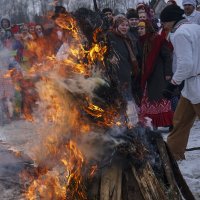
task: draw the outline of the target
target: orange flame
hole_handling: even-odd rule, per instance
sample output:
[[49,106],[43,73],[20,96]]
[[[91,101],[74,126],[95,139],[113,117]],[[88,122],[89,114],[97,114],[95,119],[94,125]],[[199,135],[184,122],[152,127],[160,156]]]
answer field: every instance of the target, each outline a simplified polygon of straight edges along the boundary
[[[75,140],[63,141],[59,141],[66,132],[67,127],[73,134],[73,138],[77,138],[77,135],[88,133],[91,129],[90,124],[86,124],[82,119],[78,110],[74,108],[67,96],[67,91],[60,87],[58,83],[54,83],[49,73],[54,72],[67,79],[74,74],[78,74],[87,77],[92,75],[92,68],[97,62],[101,62],[103,67],[104,56],[108,48],[103,44],[94,43],[89,50],[86,50],[82,43],[84,38],[80,31],[74,18],[70,15],[65,14],[56,19],[56,24],[62,28],[69,31],[73,38],[69,48],[69,54],[63,61],[57,61],[55,55],[50,54],[53,51],[45,52],[48,47],[46,42],[43,39],[36,44],[34,40],[28,43],[28,49],[39,58],[38,63],[34,63],[27,73],[28,76],[34,76],[34,74],[38,74],[41,76],[40,81],[37,85],[40,100],[43,102],[45,113],[43,117],[45,122],[48,124],[49,122],[54,125],[56,134],[50,133],[46,136],[42,150],[37,152],[37,147],[35,150],[37,153],[39,158],[35,160],[41,161],[40,156],[44,155],[45,161],[51,158],[55,159],[54,164],[47,169],[44,162],[44,170],[35,177],[31,177],[31,183],[27,190],[25,195],[28,200],[35,200],[39,198],[47,200],[54,199],[64,200],[65,199],[74,199],[85,200],[87,199],[86,188],[84,184],[83,169],[85,164],[87,163]],[[118,117],[118,113],[115,108],[110,107],[104,109],[99,106],[95,105],[89,97],[83,97],[86,103],[81,109],[94,118],[98,120],[97,125],[105,127],[105,126],[122,125],[116,120]],[[89,176],[93,176],[97,170],[97,166],[93,166],[90,171]],[[26,115],[28,119],[32,120],[31,116]],[[56,135],[59,131],[60,135]],[[87,62],[84,61],[85,58]]]

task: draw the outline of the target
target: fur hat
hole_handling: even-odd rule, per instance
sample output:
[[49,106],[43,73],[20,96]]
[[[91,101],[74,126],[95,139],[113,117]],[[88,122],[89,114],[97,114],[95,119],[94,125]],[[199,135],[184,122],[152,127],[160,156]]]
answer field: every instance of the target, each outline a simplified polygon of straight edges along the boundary
[[166,22],[177,21],[181,21],[179,20],[184,19],[183,16],[184,12],[179,6],[175,5],[171,4],[173,5],[169,5],[165,7],[162,11],[160,15],[161,22]]
[[61,6],[55,6],[54,15],[53,14],[52,19],[54,19],[55,20],[58,16],[59,18],[59,14],[66,14],[67,12],[65,7]]
[[129,21],[128,20],[124,15],[120,14],[118,16],[117,14],[114,18],[113,24],[113,28],[117,28],[119,25],[125,21]]
[[102,11],[103,15],[104,14],[107,12],[111,12],[112,13],[113,12],[111,8],[104,8]]
[[131,9],[129,10],[128,11],[126,14],[127,19],[134,18],[140,19],[139,18],[137,11],[135,9]]
[[140,9],[145,9],[145,4],[141,2],[139,2],[136,6],[136,10],[138,11]]
[[187,4],[189,4],[195,7],[196,7],[197,3],[196,0],[183,0],[182,3],[183,6]]

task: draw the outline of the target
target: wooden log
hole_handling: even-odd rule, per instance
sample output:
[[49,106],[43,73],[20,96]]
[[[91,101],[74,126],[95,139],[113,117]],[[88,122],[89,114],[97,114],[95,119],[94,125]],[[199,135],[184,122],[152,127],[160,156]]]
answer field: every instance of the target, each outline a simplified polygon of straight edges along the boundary
[[185,199],[186,200],[195,200],[195,199],[185,180],[182,175],[179,168],[177,163],[174,157],[168,147],[167,144],[165,144],[169,157],[172,167],[175,179],[177,183],[178,187],[179,187],[182,194]]
[[166,200],[168,199],[167,196],[164,191],[157,179],[150,164],[148,162],[144,167],[138,170],[137,171],[133,165],[132,164],[132,169],[134,176],[135,176],[139,186],[144,199],[145,200]]
[[134,166],[132,166],[132,171],[134,175],[134,177],[135,177],[138,184],[141,192],[143,196],[143,199],[146,200],[152,200],[151,196],[148,190],[146,189],[148,189],[144,180],[143,182],[138,175],[136,170]]
[[122,169],[121,165],[114,162],[114,163],[110,164],[112,165],[108,167],[104,169],[103,169],[101,177],[100,195],[100,200],[121,200],[122,182]]
[[165,173],[165,175],[169,184],[169,194],[172,199],[173,197],[173,200],[181,200],[182,198],[182,197],[179,190],[174,176],[173,171],[171,164],[166,147],[162,137],[158,137],[156,140],[156,141],[158,148],[160,156]]
[[133,176],[132,170],[130,165],[128,165],[124,170],[123,168],[122,179],[122,199],[125,200],[144,200],[143,196],[140,190],[140,188],[134,175]]
[[88,199],[91,200],[99,200],[100,181],[101,181],[99,176],[96,176],[92,178],[87,186],[88,186],[88,192],[87,190],[88,194]]

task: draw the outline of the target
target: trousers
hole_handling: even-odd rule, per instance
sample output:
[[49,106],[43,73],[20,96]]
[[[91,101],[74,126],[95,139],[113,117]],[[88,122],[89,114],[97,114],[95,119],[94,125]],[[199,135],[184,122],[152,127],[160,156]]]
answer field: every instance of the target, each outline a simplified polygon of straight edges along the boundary
[[187,146],[188,141],[190,132],[190,130],[192,127],[197,116],[200,118],[200,103],[198,104],[193,104],[187,99],[182,96],[181,96],[174,114],[173,119],[173,129],[168,136],[167,141],[167,143],[170,149],[176,160],[180,160],[185,159],[184,153]]

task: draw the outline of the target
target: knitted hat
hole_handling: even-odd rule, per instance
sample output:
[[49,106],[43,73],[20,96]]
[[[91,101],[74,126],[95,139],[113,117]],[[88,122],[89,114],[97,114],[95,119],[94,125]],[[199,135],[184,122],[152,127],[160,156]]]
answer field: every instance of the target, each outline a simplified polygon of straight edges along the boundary
[[144,21],[140,21],[138,24],[138,27],[145,27],[146,26]]
[[125,21],[129,21],[128,20],[124,15],[120,14],[118,16],[117,14],[114,18],[113,24],[113,28],[117,28],[119,25]]
[[149,35],[150,33],[150,35],[155,33],[156,32],[152,25],[152,23],[148,20],[144,20],[146,21],[140,21],[138,25],[138,27],[145,27],[146,33],[147,34]]
[[165,7],[162,11],[160,15],[161,22],[165,22],[178,21],[184,18],[183,17],[182,15],[184,14],[184,12],[179,6],[175,5],[169,5]]
[[196,0],[183,0],[182,3],[183,6],[187,4],[193,5],[195,8],[197,4]]
[[139,17],[137,11],[134,9],[130,9],[132,10],[129,10],[126,14],[127,19],[133,18],[137,18],[138,20]]

